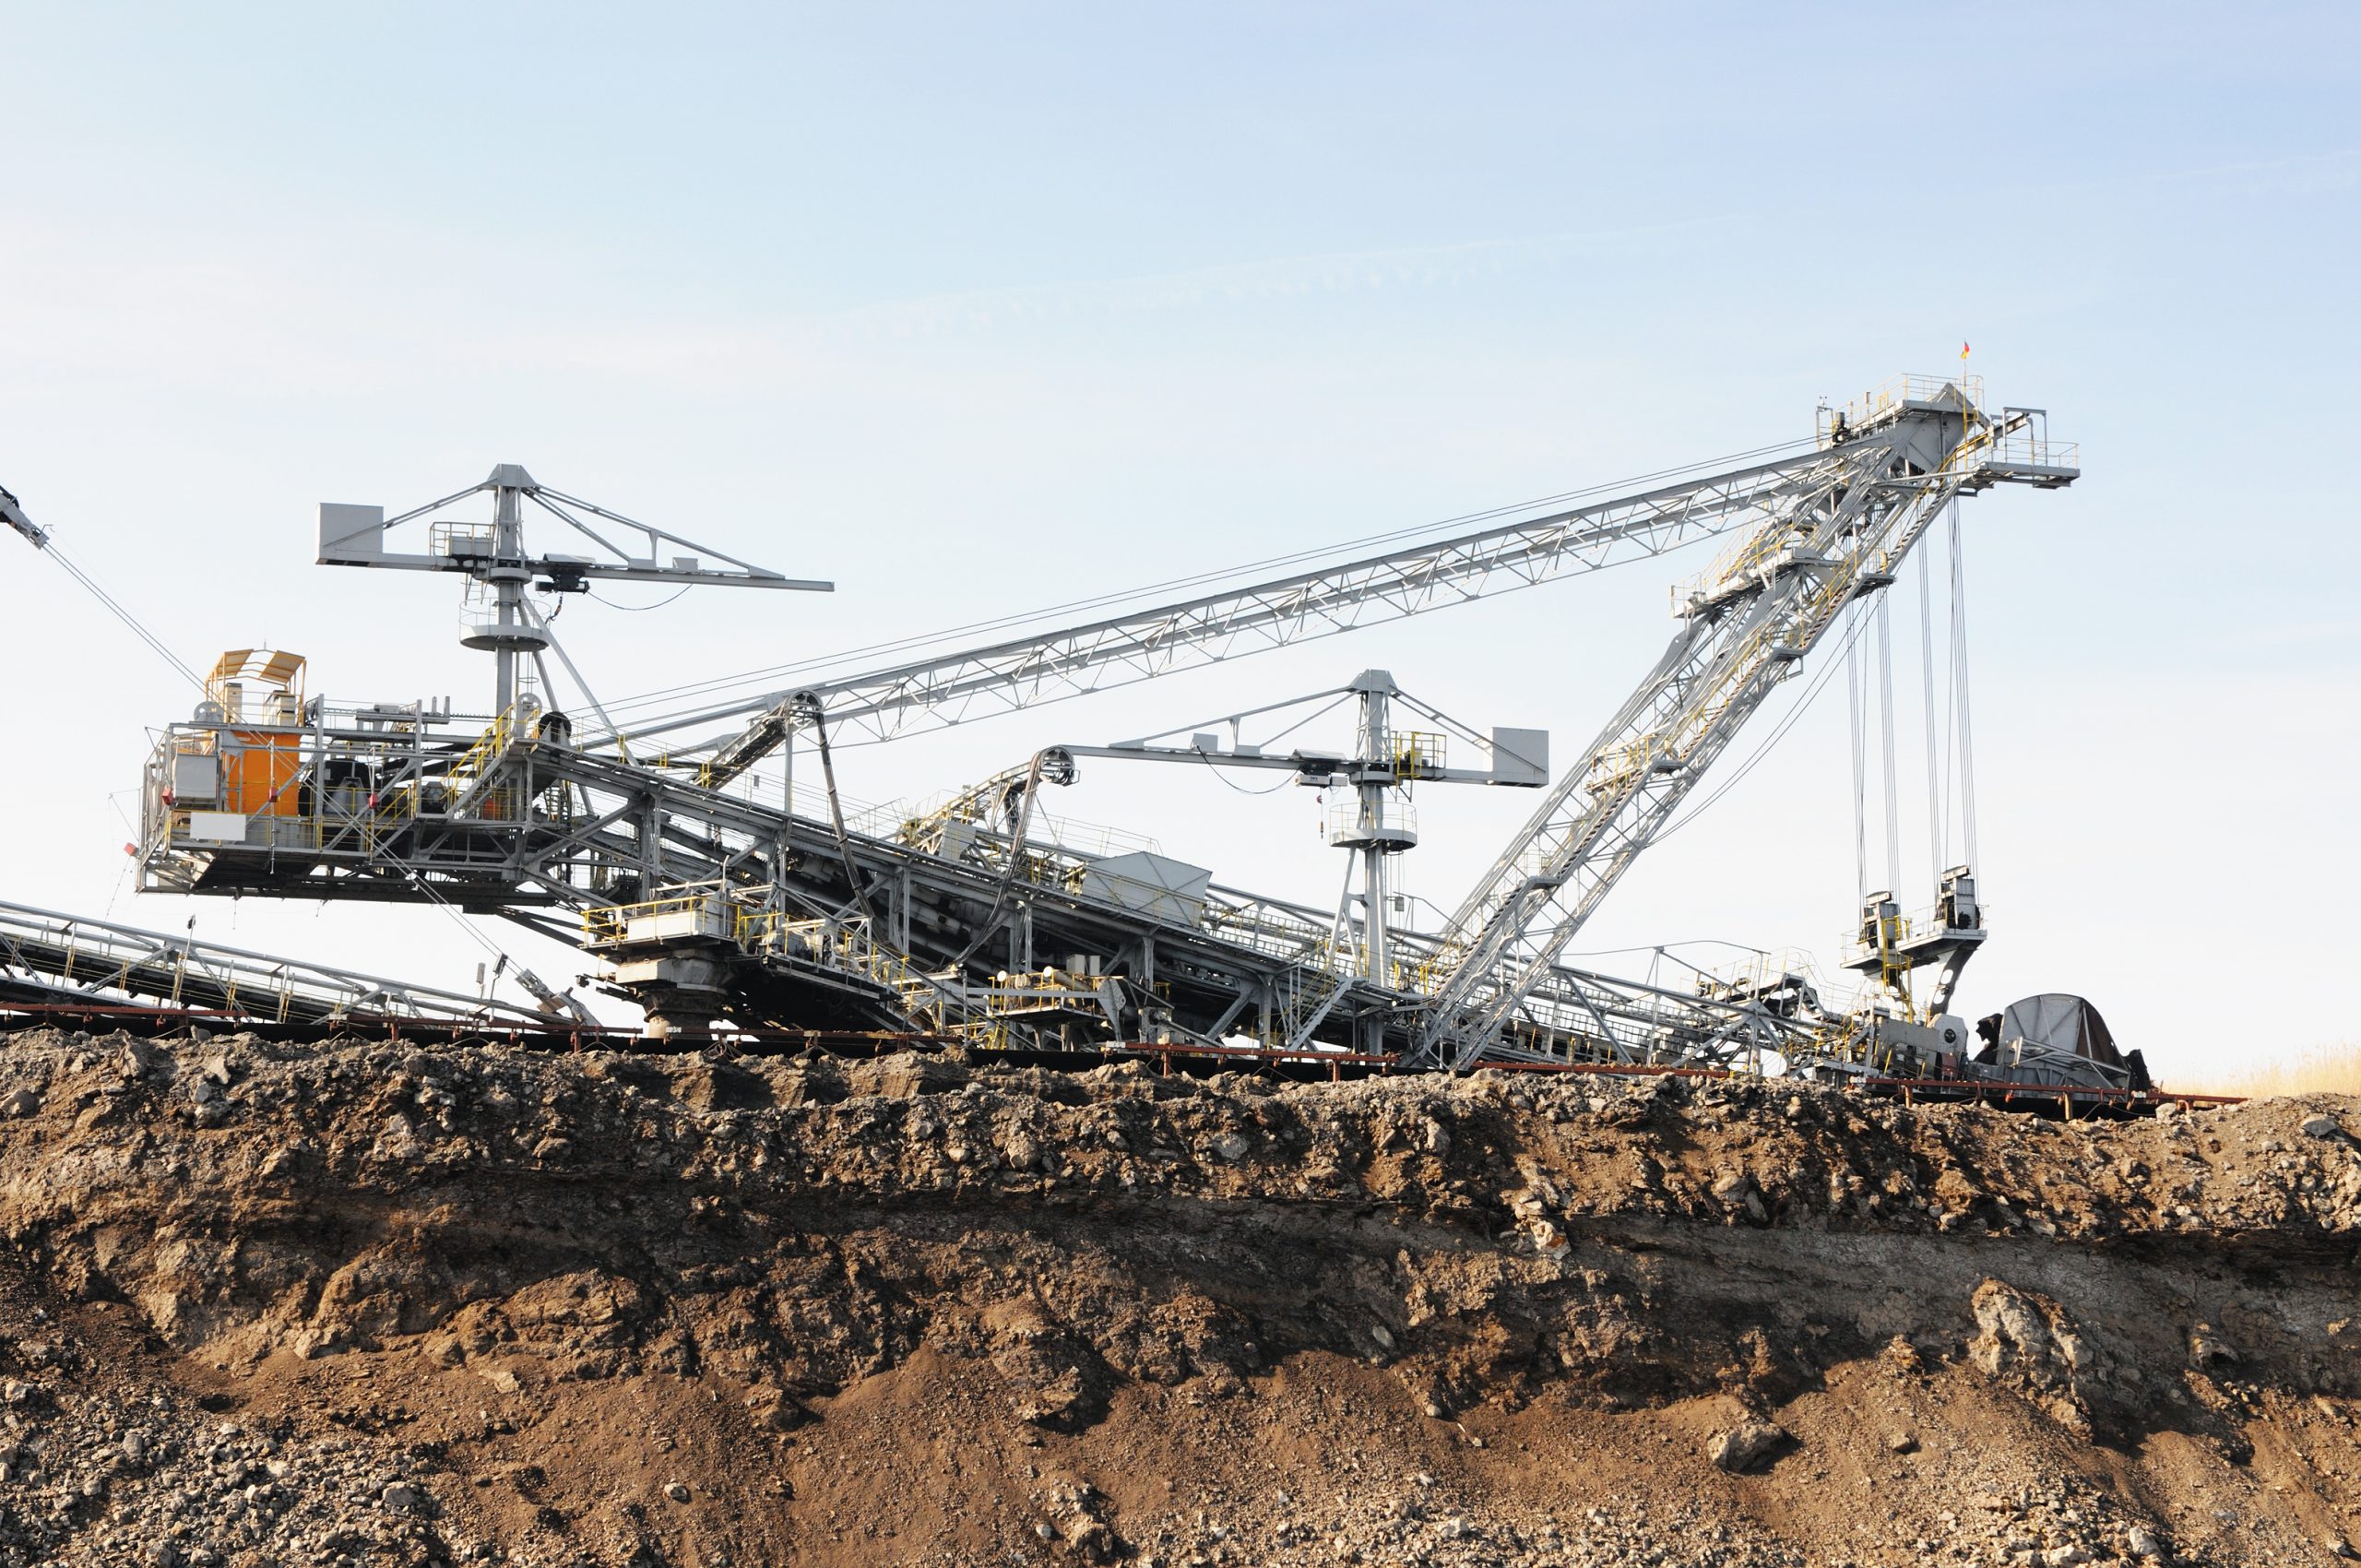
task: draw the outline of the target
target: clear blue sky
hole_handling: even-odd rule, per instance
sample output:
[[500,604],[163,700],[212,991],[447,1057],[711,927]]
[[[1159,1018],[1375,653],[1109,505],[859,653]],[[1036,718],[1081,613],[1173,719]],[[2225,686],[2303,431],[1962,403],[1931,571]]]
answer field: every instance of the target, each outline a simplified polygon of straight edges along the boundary
[[[644,616],[578,606],[562,629],[602,690],[628,693],[1709,457],[1806,432],[1814,399],[1973,356],[1997,401],[2045,405],[2088,469],[2064,494],[2001,493],[1968,508],[1985,872],[1998,932],[1963,1001],[1978,1013],[2040,988],[2082,991],[2167,1070],[2343,1039],[2355,828],[2356,506],[2349,482],[2361,14],[2351,7],[1457,6],[227,6],[0,5],[10,106],[0,137],[0,480],[187,658],[264,640],[310,654],[316,688],[353,698],[481,691],[444,583],[308,565],[317,500],[417,504],[518,460],[549,482],[841,589],[831,600],[704,598]],[[0,895],[463,981],[477,953],[429,912],[131,899],[120,847],[147,727],[184,706],[158,666],[25,550],[0,555],[0,619],[17,662],[0,692]],[[848,761],[848,790],[880,799],[968,781],[1050,740],[1107,740],[1341,680],[1372,663],[1473,722],[1547,725],[1572,753],[1655,656],[1677,563],[1641,568]],[[1653,852],[1584,939],[1600,947],[1709,936],[1831,951],[1854,901],[1843,710],[1826,702],[1700,822]],[[1097,770],[1060,807],[1144,829],[1233,882],[1323,902],[1342,871],[1312,837],[1310,802]],[[1411,887],[1447,904],[1522,814],[1498,791],[1426,800]]]

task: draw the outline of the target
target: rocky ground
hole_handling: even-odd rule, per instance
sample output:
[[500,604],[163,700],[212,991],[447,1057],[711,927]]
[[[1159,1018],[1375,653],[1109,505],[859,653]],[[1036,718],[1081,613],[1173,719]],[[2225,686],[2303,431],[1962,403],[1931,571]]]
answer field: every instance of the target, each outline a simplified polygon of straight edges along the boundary
[[2307,1563],[2336,1561],[2361,1523],[2360,1101],[2313,1097],[2131,1123],[2057,1123],[1977,1108],[1905,1110],[1778,1084],[1484,1075],[1310,1086],[1158,1076],[1133,1063],[1077,1076],[966,1069],[940,1058],[727,1060],[100,1038],[17,1034],[0,1065],[0,1563],[1032,1564],[1474,1564]]

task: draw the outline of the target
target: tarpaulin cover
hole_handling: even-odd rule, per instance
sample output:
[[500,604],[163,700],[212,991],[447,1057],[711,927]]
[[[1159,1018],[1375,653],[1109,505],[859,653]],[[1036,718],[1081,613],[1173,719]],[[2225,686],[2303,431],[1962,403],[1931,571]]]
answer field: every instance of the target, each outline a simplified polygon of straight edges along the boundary
[[2022,999],[2007,1007],[1999,1035],[2003,1042],[2021,1040],[2069,1052],[2110,1066],[2120,1066],[2123,1060],[2103,1018],[2085,998],[2067,993],[2045,993]]

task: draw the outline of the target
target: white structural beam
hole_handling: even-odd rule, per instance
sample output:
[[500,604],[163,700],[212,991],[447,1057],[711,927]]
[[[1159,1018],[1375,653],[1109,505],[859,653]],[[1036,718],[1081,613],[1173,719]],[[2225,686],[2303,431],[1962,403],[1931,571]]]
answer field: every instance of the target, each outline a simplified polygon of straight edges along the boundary
[[1798,496],[1822,490],[1845,462],[1828,450],[1809,452],[1218,593],[723,706],[670,715],[630,727],[619,739],[630,741],[753,714],[752,722],[721,744],[702,774],[715,785],[741,774],[782,742],[790,728],[816,716],[834,735],[875,742],[1060,700],[1432,611],[1667,552],[1779,513]]

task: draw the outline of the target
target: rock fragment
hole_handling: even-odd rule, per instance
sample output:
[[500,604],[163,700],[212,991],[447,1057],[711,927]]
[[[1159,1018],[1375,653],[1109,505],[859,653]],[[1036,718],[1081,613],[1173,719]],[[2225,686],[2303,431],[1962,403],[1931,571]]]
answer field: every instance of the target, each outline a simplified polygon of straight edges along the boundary
[[1791,1434],[1784,1428],[1770,1422],[1748,1421],[1715,1435],[1707,1444],[1707,1457],[1715,1467],[1732,1474],[1743,1474],[1764,1467],[1792,1442]]

